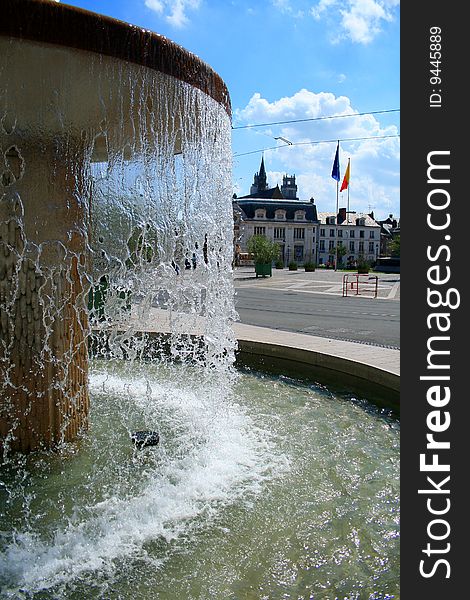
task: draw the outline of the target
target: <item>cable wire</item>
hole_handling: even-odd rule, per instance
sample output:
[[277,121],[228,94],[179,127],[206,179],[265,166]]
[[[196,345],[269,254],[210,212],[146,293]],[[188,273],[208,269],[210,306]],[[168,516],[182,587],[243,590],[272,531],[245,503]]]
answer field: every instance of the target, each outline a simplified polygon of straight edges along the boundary
[[233,158],[237,157],[273,150],[284,147],[290,147],[304,145],[311,145],[325,143],[330,143],[359,141],[365,140],[376,139],[383,139],[400,137],[400,134],[394,134],[396,135],[374,136],[353,138],[349,138],[325,140],[315,141],[301,142],[286,144],[279,145],[272,147],[260,149],[248,152],[242,153],[233,154]]
[[289,120],[267,123],[256,124],[252,124],[240,126],[232,126],[232,130],[246,129],[249,128],[264,127],[272,125],[279,125],[293,123],[297,123],[313,121],[317,121],[331,119],[353,117],[369,115],[389,113],[395,112],[399,112],[401,109],[387,109],[389,110],[371,111],[372,112],[355,113],[343,115],[337,115],[327,116],[312,118]]

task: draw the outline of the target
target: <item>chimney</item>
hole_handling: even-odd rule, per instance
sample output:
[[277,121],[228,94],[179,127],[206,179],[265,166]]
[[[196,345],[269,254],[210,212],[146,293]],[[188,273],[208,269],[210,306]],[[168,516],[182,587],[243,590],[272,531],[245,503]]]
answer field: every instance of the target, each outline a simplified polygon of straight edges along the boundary
[[344,206],[343,208],[339,208],[338,217],[338,225],[346,220],[346,209]]

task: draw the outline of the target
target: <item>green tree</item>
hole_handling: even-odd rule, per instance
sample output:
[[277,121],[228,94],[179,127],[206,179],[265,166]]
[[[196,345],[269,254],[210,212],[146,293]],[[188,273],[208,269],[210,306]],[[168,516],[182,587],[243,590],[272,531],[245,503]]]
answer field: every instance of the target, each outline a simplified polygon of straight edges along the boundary
[[345,245],[341,242],[339,242],[336,249],[332,251],[336,254],[337,251],[337,258],[338,264],[342,264],[343,258],[346,254],[347,253],[347,249]]
[[400,257],[400,235],[397,235],[391,242],[389,246],[389,248],[393,257]]
[[254,235],[248,240],[247,247],[248,250],[253,256],[255,264],[270,264],[279,257],[280,249],[279,245],[271,240],[270,240],[263,235]]

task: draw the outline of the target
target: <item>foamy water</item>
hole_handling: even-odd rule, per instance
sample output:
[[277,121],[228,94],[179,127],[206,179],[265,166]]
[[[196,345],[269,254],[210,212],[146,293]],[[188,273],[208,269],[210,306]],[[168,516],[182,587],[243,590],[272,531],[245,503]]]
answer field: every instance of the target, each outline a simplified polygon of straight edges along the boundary
[[[333,589],[352,599],[359,589],[388,593],[376,598],[398,598],[398,470],[399,428],[397,422],[366,405],[339,399],[321,388],[295,387],[287,380],[239,375],[231,392],[202,382],[201,374],[186,368],[150,369],[145,379],[124,370],[105,372],[99,362],[90,381],[94,408],[91,430],[77,453],[65,448],[60,458],[51,454],[22,465],[9,482],[23,486],[23,499],[8,508],[16,528],[9,531],[4,517],[0,569],[3,598],[245,598],[253,587],[255,598],[278,598],[285,592]],[[160,447],[134,451],[130,442],[130,431],[155,427],[161,435]]]
[[[73,507],[64,524],[50,523],[40,535],[28,521],[3,548],[0,560],[0,572],[3,580],[8,582],[6,597],[14,597],[22,588],[32,593],[72,581],[89,571],[112,573],[116,559],[133,557],[148,558],[143,548],[146,542],[160,538],[168,542],[189,531],[195,519],[202,516],[207,523],[222,506],[232,503],[239,497],[259,493],[265,479],[273,476],[286,461],[271,454],[272,444],[269,433],[256,426],[243,410],[218,398],[214,399],[214,390],[156,382],[149,383],[142,379],[133,380],[106,374],[97,374],[90,379],[93,402],[100,405],[90,433],[97,428],[103,430],[97,434],[106,439],[113,430],[108,448],[103,446],[100,438],[88,442],[80,452],[87,452],[87,471],[78,473],[68,460],[61,486],[96,487],[92,495],[94,501]],[[142,430],[151,425],[162,427],[161,414],[167,428],[175,427],[178,433],[168,444],[165,438],[173,434],[161,432],[161,448],[132,452],[129,435],[133,411],[139,413],[144,421]],[[120,410],[117,422],[106,432],[106,423],[96,423],[111,408]],[[32,493],[38,498],[43,492],[39,486],[46,473],[42,472]],[[104,470],[120,472],[120,477],[111,484]],[[133,493],[129,494],[122,477],[131,477]],[[66,504],[67,489],[62,489],[57,498]],[[102,453],[98,464],[93,463],[94,453]],[[165,559],[153,557],[152,564],[158,565]],[[40,503],[47,507],[48,498]]]

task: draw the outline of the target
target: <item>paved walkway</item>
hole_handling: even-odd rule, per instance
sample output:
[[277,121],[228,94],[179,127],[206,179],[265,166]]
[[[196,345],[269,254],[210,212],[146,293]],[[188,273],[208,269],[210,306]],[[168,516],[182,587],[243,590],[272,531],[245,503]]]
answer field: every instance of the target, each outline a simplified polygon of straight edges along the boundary
[[[290,271],[286,269],[272,269],[272,277],[256,277],[254,267],[235,267],[234,272],[235,286],[241,288],[260,287],[283,291],[292,291],[310,294],[316,294],[342,296],[343,292],[343,276],[347,275],[348,285],[348,295],[356,295],[357,291],[356,284],[357,280],[353,272],[335,271],[331,269],[317,269],[313,272],[306,272],[300,268],[296,271]],[[400,300],[400,273],[376,273],[371,271],[368,276],[359,276],[359,292],[362,297],[373,297],[375,289],[375,278],[377,275],[377,299]]]

